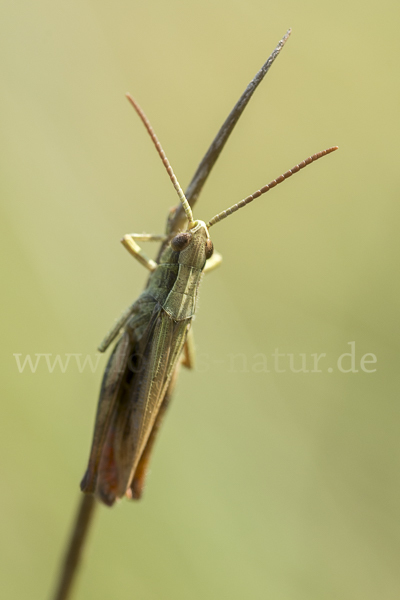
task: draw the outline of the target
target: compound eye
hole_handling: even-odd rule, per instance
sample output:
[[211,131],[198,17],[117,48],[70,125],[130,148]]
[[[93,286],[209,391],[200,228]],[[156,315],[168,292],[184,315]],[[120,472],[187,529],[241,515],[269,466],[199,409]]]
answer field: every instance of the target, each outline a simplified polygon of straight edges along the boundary
[[180,233],[175,236],[171,241],[171,246],[173,250],[179,252],[183,250],[188,246],[192,236],[193,235],[189,232],[183,232],[185,233]]
[[214,249],[212,241],[209,238],[206,242],[205,247],[205,255],[207,260],[212,256]]

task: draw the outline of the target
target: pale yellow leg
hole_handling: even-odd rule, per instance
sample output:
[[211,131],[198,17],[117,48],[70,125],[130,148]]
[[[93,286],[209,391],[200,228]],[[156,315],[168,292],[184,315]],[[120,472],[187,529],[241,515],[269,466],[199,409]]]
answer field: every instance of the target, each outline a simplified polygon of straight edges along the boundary
[[167,236],[164,234],[154,234],[140,233],[142,234],[136,233],[130,233],[132,234],[127,234],[123,237],[129,236],[139,241],[153,241],[162,242],[166,240]]
[[144,266],[150,271],[154,271],[157,267],[157,263],[148,257],[139,245],[135,241],[136,238],[140,241],[163,241],[166,239],[166,235],[145,234],[126,234],[121,241],[124,246],[129,252],[133,256]]
[[[147,233],[137,234],[133,233],[124,236],[121,241],[131,254],[142,264],[151,271],[154,271],[157,265],[153,260],[149,259],[140,247],[134,240],[135,239],[142,241],[163,241],[166,239],[166,235],[145,234]],[[101,352],[105,352],[109,346],[117,336],[122,328],[128,320],[134,310],[136,302],[126,309],[106,336],[97,349]]]
[[222,255],[217,252],[214,252],[210,259],[208,260],[207,261],[203,271],[204,273],[208,273],[216,268],[221,264],[222,260]]
[[190,329],[187,336],[184,346],[182,354],[181,364],[187,368],[190,369],[194,368],[195,362],[195,349],[193,333],[192,329]]

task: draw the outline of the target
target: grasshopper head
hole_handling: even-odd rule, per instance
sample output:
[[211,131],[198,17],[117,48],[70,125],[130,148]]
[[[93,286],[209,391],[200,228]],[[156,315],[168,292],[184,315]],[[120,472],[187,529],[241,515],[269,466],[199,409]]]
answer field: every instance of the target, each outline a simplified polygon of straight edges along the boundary
[[203,221],[197,220],[190,223],[187,231],[178,234],[171,240],[171,246],[173,250],[180,252],[179,263],[198,268],[203,269],[206,261],[213,255],[213,244],[209,236],[208,229],[206,225]]
[[338,149],[338,146],[331,147],[318,153],[314,154],[278,177],[249,196],[213,217],[207,224],[200,220],[194,221],[191,207],[177,179],[156,135],[143,111],[134,99],[127,93],[128,99],[138,114],[146,128],[162,160],[180,200],[189,223],[188,230],[175,236],[171,243],[173,249],[182,253],[187,253],[194,244],[202,247],[204,255],[204,265],[200,268],[204,268],[205,261],[210,258],[213,252],[213,247],[208,232],[209,228],[215,224],[248,204],[257,198],[316,160]]

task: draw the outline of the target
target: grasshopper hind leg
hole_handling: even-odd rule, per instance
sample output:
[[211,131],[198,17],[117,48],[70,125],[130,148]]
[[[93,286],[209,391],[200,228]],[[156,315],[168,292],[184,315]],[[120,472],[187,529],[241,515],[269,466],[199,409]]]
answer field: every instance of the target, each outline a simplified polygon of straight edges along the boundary
[[98,351],[104,353],[107,349],[118,335],[123,327],[124,327],[132,315],[136,312],[139,305],[138,301],[136,301],[125,310],[115,324],[110,330],[102,341],[98,347]]
[[[173,374],[152,430],[137,467],[131,484],[129,489],[127,490],[126,495],[129,499],[138,500],[142,497],[144,489],[150,461],[155,441],[164,418],[167,409],[170,403],[179,371],[179,364]],[[182,355],[181,364],[185,364],[184,359],[185,361],[184,355]]]
[[153,450],[154,444],[172,395],[176,377],[175,375],[170,384],[158,413],[157,417],[150,435],[137,467],[131,484],[126,493],[126,496],[130,499],[137,500],[141,499],[144,489],[151,456]]
[[[179,364],[174,373],[170,382],[149,438],[141,457],[130,487],[126,493],[127,497],[134,500],[138,500],[142,497],[145,485],[146,478],[155,441],[164,418],[165,414],[170,402],[175,386],[179,370]],[[191,370],[194,366],[195,357],[194,350],[194,340],[192,331],[190,328],[183,350],[180,364]]]

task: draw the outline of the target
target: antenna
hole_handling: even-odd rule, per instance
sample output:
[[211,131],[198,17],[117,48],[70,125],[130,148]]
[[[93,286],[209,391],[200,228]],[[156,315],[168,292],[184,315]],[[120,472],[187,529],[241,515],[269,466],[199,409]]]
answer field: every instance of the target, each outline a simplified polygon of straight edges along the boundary
[[165,167],[169,175],[175,189],[176,190],[181,202],[187,218],[189,222],[189,229],[194,225],[193,216],[191,208],[179,183],[160,143],[148,119],[142,109],[129,93],[126,93],[126,97],[132,105],[142,121],[150,136]]
[[338,146],[332,147],[317,153],[304,160],[300,163],[271,182],[231,207],[213,217],[207,224],[207,228],[209,228],[251,202],[291,176],[313,162],[326,155],[338,149]]

